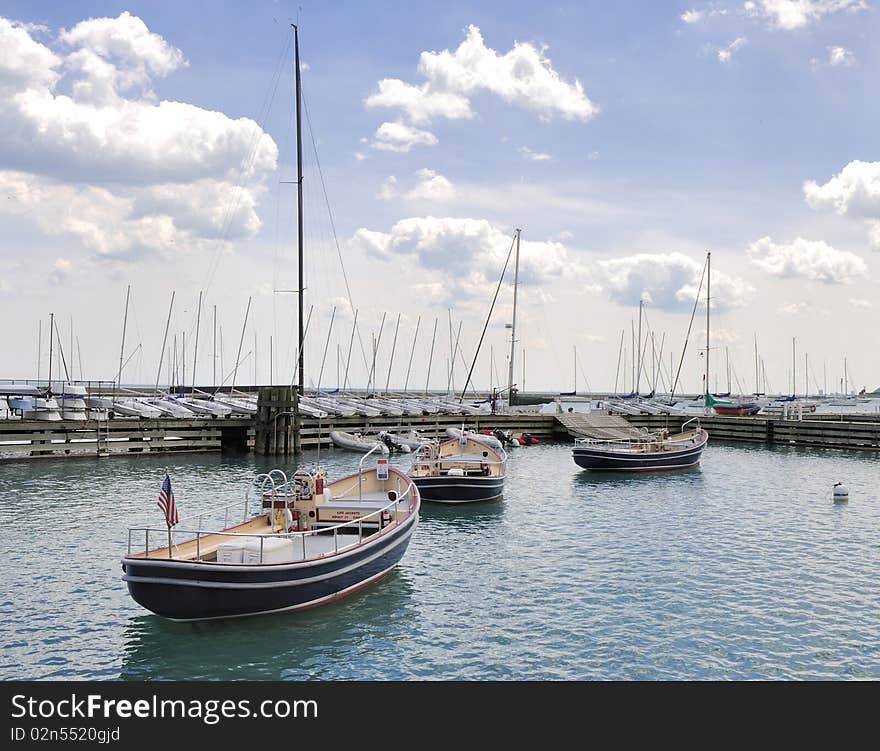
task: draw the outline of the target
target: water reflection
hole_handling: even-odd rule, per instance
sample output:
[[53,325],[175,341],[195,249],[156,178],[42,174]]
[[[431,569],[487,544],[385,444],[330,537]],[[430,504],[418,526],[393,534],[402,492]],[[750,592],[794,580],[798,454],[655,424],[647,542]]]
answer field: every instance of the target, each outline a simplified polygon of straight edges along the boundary
[[389,627],[396,635],[415,628],[418,620],[412,600],[413,582],[408,572],[398,569],[370,587],[334,603],[296,613],[283,613],[239,619],[178,623],[153,615],[138,616],[129,620],[123,632],[123,656],[119,680],[188,680],[211,679],[239,680],[302,680],[340,677],[358,661],[353,654],[387,649]]
[[449,531],[456,529],[471,533],[484,531],[490,527],[495,525],[504,518],[506,505],[503,497],[495,500],[456,504],[450,504],[423,502],[421,506],[420,518],[421,522],[436,522],[444,527]]

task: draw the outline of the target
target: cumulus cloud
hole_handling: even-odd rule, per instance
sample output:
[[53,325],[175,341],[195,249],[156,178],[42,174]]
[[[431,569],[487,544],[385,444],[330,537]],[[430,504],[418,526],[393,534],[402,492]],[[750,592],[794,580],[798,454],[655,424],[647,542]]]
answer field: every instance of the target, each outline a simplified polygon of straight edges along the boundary
[[725,47],[717,49],[717,56],[719,61],[723,63],[729,63],[731,60],[734,52],[746,44],[748,40],[744,37],[738,37]]
[[771,27],[782,30],[789,31],[803,28],[820,20],[825,16],[842,11],[855,12],[865,9],[867,5],[865,0],[750,0],[743,5],[746,13],[752,16],[765,19]]
[[486,45],[478,27],[469,25],[465,39],[454,52],[421,52],[418,71],[427,80],[418,86],[398,79],[384,79],[378,82],[377,91],[364,100],[367,107],[389,107],[402,109],[413,124],[425,124],[438,117],[453,119],[468,119],[474,117],[469,96],[484,91],[494,94],[511,104],[537,112],[544,120],[556,115],[571,120],[588,120],[597,114],[600,108],[586,96],[580,81],[565,82],[545,54],[546,48],[518,42],[508,52],[501,54]]
[[829,59],[828,64],[836,68],[837,66],[851,67],[856,64],[856,60],[854,54],[845,48],[840,46],[828,47]]
[[[604,292],[613,300],[623,305],[634,305],[642,298],[659,309],[682,312],[691,309],[698,292],[704,264],[678,252],[649,254],[645,253],[619,258],[599,261],[590,269],[589,280],[591,289]],[[744,306],[751,300],[755,289],[745,281],[713,269],[711,281],[712,308],[726,309]],[[700,296],[705,297],[705,281]]]
[[548,161],[552,159],[551,155],[547,153],[533,151],[529,148],[524,146],[519,148],[518,151],[524,159],[535,161]]
[[837,284],[850,283],[859,278],[866,278],[868,274],[867,266],[860,257],[851,252],[838,250],[822,241],[809,241],[799,237],[792,244],[777,244],[769,237],[764,237],[748,246],[747,251],[751,262],[772,276],[783,278],[803,278],[828,284]]
[[431,132],[413,127],[401,122],[386,122],[381,124],[375,133],[375,139],[370,145],[375,149],[398,152],[409,152],[415,145],[434,145],[439,141]]
[[866,218],[880,219],[880,162],[865,162],[856,160],[849,163],[836,175],[821,186],[812,180],[804,183],[803,190],[806,201],[813,209],[828,208],[835,210],[838,214]]
[[[177,248],[200,247],[206,239],[252,236],[260,228],[255,208],[267,177],[277,164],[277,146],[250,118],[232,119],[220,112],[206,110],[184,102],[158,101],[151,83],[187,64],[182,52],[146,27],[142,20],[125,11],[116,18],[89,19],[57,34],[58,54],[31,36],[32,30],[0,17],[0,162],[5,168],[1,180],[11,191],[14,209],[33,204],[34,194],[44,197],[44,205],[33,205],[29,215],[45,232],[71,234],[99,253],[127,253],[177,243]],[[53,223],[49,207],[55,207],[60,218]]]
[[[484,299],[497,282],[512,244],[512,232],[482,219],[425,216],[403,219],[394,224],[387,233],[359,228],[351,240],[352,245],[372,256],[386,261],[409,260],[421,270],[438,278],[425,281],[438,297],[445,300],[466,299]],[[566,246],[556,241],[521,240],[519,280],[522,285],[538,285],[572,271],[576,266],[569,260]],[[512,265],[507,268],[512,276]]]
[[873,250],[880,250],[880,162],[867,162],[855,160],[849,163],[836,175],[821,185],[812,180],[804,182],[803,189],[806,202],[814,209],[830,209],[840,215],[868,221],[869,241]]
[[404,197],[409,200],[438,201],[449,201],[455,197],[455,190],[453,184],[444,176],[430,169],[424,168],[416,171],[417,182],[414,188],[406,193]]

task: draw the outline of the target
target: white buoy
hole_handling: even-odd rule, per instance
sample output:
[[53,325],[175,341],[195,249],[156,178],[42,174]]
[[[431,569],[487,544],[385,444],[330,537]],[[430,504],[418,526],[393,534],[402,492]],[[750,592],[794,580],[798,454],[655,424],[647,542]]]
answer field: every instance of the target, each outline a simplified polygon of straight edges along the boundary
[[840,482],[834,484],[832,491],[832,497],[834,502],[847,502],[849,499],[849,494],[847,486]]
[[521,444],[520,443],[517,438],[512,438],[510,442],[511,444],[511,446],[517,447]]

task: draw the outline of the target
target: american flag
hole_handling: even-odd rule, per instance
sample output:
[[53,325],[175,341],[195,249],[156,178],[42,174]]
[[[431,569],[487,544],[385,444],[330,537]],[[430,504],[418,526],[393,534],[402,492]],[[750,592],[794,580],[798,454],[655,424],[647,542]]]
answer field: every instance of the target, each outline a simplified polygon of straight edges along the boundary
[[165,515],[167,525],[169,528],[177,524],[179,520],[169,475],[166,473],[158,501],[158,505]]

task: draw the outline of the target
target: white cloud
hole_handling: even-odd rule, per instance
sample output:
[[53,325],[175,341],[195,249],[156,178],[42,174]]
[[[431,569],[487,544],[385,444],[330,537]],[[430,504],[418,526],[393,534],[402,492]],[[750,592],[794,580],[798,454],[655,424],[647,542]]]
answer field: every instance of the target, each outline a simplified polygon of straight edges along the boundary
[[365,160],[367,157],[364,153],[360,152],[354,152],[354,156],[355,160],[359,162]]
[[439,141],[431,132],[415,128],[398,121],[399,122],[386,122],[380,125],[375,134],[375,139],[371,145],[375,149],[398,152],[409,152],[415,145],[435,145]]
[[1,171],[0,176],[0,192],[13,198],[0,203],[0,215],[25,217],[36,224],[46,235],[70,235],[76,237],[83,245],[101,256],[136,256],[147,250],[167,250],[178,241],[177,247],[186,248],[194,238],[191,233],[177,228],[173,219],[165,214],[152,214],[136,211],[136,199],[132,196],[121,196],[101,187],[67,185],[19,172]]
[[416,171],[418,181],[414,188],[405,194],[405,198],[409,200],[438,201],[449,201],[455,197],[455,189],[452,183],[445,177],[432,170],[426,168]]
[[796,316],[801,314],[808,310],[811,307],[809,302],[805,301],[798,302],[780,303],[776,309],[778,313],[788,316]]
[[[134,86],[149,88],[152,76],[165,76],[181,66],[188,65],[181,51],[168,44],[162,37],[151,32],[140,18],[124,11],[116,18],[95,18],[80,22],[69,30],[62,30],[58,37],[59,41],[70,47],[81,48],[67,58],[67,64],[74,69],[82,68],[99,76],[111,78],[113,91],[123,91]],[[89,81],[85,85],[90,87],[94,81]],[[79,96],[80,101],[88,98]]]
[[853,298],[849,300],[849,305],[852,309],[857,310],[866,310],[871,309],[874,307],[871,301],[864,299],[857,298]]
[[[641,299],[647,299],[654,306],[660,309],[681,312],[692,308],[699,286],[704,264],[678,252],[671,253],[639,254],[626,257],[599,261],[590,268],[591,289],[603,291],[619,304],[633,306]],[[711,282],[713,308],[724,309],[745,306],[750,300],[754,291],[750,284],[739,278],[713,270]],[[705,281],[700,296],[705,298]]]
[[548,153],[536,152],[527,147],[523,146],[518,148],[518,151],[524,159],[535,161],[547,161],[552,160],[552,156]]
[[704,19],[706,14],[705,11],[701,10],[692,9],[686,11],[680,16],[681,20],[688,24],[694,24],[698,23]]
[[880,251],[880,221],[874,221],[869,224],[869,241],[873,250]]
[[707,8],[705,9],[689,9],[682,13],[680,17],[683,22],[693,25],[704,21],[716,16],[726,16],[729,10],[722,8]]
[[869,234],[869,243],[874,250],[880,250],[880,162],[867,162],[856,160],[849,163],[823,185],[811,180],[804,183],[803,190],[806,201],[813,209],[830,209],[842,216],[868,220]]
[[31,37],[26,28],[0,17],[0,160],[7,168],[0,177],[11,198],[1,210],[22,216],[22,207],[31,207],[26,217],[48,234],[71,234],[100,254],[127,253],[175,244],[175,248],[201,247],[205,241],[221,237],[254,236],[260,225],[255,208],[267,177],[276,167],[278,149],[270,136],[248,118],[235,119],[182,102],[157,101],[150,82],[187,64],[182,53],[146,27],[142,20],[124,11],[119,17],[86,20],[58,34],[59,47],[71,50],[57,54]]
[[817,22],[824,16],[842,11],[855,12],[865,9],[867,5],[864,0],[751,0],[743,5],[747,14],[766,19],[773,28],[789,31],[799,29]]
[[856,60],[854,54],[850,51],[843,47],[838,46],[828,47],[829,57],[829,65],[836,67],[838,66],[851,67],[856,64]]
[[514,105],[537,112],[545,120],[556,114],[566,119],[587,120],[596,115],[600,109],[585,94],[579,80],[569,83],[563,80],[545,55],[546,48],[539,48],[529,43],[516,42],[511,50],[502,54],[486,46],[478,26],[469,25],[465,39],[454,52],[421,52],[418,71],[427,80],[419,86],[396,79],[383,79],[378,84],[378,90],[364,101],[367,107],[390,107],[402,109],[414,124],[429,123],[433,118],[466,119],[474,117],[469,96],[481,91],[487,91]]
[[[388,261],[404,260],[413,262],[420,271],[440,278],[426,280],[438,297],[445,300],[466,299],[487,299],[497,282],[512,244],[512,233],[483,219],[426,216],[403,219],[394,224],[387,233],[360,228],[351,239],[352,245],[375,257]],[[538,285],[550,279],[558,279],[577,267],[568,258],[567,250],[563,244],[555,241],[521,240],[519,280],[522,285]],[[507,272],[512,280],[512,260]]]
[[728,63],[731,61],[733,53],[747,43],[747,39],[744,37],[739,37],[734,40],[726,47],[717,49],[717,54],[718,60],[724,63]]
[[384,180],[377,195],[380,200],[390,200],[397,196],[397,179],[393,174]]
[[777,244],[769,237],[764,237],[748,246],[747,251],[751,262],[772,276],[784,278],[804,278],[829,284],[849,283],[858,278],[866,278],[868,274],[867,266],[860,257],[851,252],[838,250],[822,241],[809,241],[799,237],[792,244]]
[[805,182],[803,188],[806,201],[813,209],[826,208],[834,209],[838,214],[866,218],[880,219],[880,162],[865,162],[856,160],[849,163],[836,175],[823,185],[819,185],[814,181]]
[[58,258],[54,263],[51,271],[49,275],[49,282],[54,285],[62,284],[69,276],[73,268],[73,265],[70,260],[63,258]]

